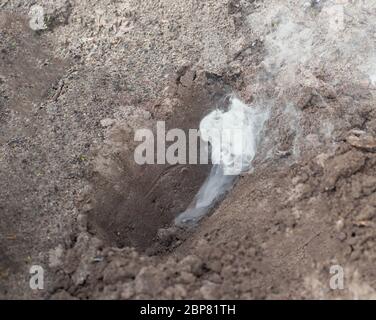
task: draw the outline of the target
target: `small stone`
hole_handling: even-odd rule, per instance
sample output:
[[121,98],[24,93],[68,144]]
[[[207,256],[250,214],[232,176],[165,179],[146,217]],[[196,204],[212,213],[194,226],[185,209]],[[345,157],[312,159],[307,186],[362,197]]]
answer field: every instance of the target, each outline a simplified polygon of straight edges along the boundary
[[343,230],[344,226],[344,221],[343,219],[339,219],[336,223],[336,226],[335,226],[338,231],[339,231]]
[[375,138],[371,136],[364,136],[358,137],[354,135],[350,135],[347,139],[347,142],[351,145],[357,148],[362,149],[368,151],[376,151],[376,138]]

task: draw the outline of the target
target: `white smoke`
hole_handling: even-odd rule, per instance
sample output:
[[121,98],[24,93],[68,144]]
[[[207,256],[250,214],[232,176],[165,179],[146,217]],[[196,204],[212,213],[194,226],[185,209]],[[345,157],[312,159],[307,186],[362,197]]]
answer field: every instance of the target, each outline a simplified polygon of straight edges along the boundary
[[326,79],[334,84],[351,80],[357,83],[367,79],[373,84],[375,80],[376,64],[375,54],[376,46],[376,34],[375,30],[376,16],[376,0],[324,0],[318,1],[296,0],[271,0],[264,3],[247,18],[248,24],[257,35],[263,39],[267,54],[264,60],[264,65],[269,74],[278,85],[280,91],[285,91],[291,87],[306,86],[318,86],[320,81],[316,77],[317,73],[325,69]]
[[197,194],[189,208],[178,216],[175,220],[176,225],[181,225],[198,222],[215,204],[217,200],[225,194],[232,186],[237,175],[250,169],[257,150],[257,146],[263,126],[268,117],[268,111],[255,107],[251,108],[235,97],[232,97],[227,111],[221,110],[216,110],[207,115],[200,123],[200,136],[203,141],[211,143],[211,157],[213,166],[209,175]]
[[[272,113],[279,125],[271,127],[268,132],[272,138],[264,143],[262,152],[271,157],[282,157],[287,154],[290,161],[295,161],[307,151],[313,151],[319,147],[325,148],[339,140],[346,130],[356,122],[347,117],[338,117],[337,111],[343,107],[343,114],[358,114],[360,108],[355,92],[366,93],[376,99],[376,0],[269,0],[260,2],[246,17],[246,24],[252,32],[252,39],[258,39],[262,42],[265,55],[253,83],[247,84],[252,87],[254,101],[272,106]],[[307,112],[315,112],[315,116],[310,116]]]
[[[246,19],[254,37],[262,40],[267,53],[262,64],[263,68],[254,84],[255,99],[260,105],[265,104],[269,97],[273,97],[280,102],[285,101],[284,118],[294,135],[292,154],[297,157],[313,139],[306,138],[304,129],[300,128],[300,111],[306,98],[317,96],[325,107],[327,98],[335,96],[337,88],[342,89],[342,83],[360,87],[376,86],[376,0],[269,0],[259,3]],[[235,179],[232,175],[227,176],[231,171],[235,174],[249,169],[256,152],[257,143],[265,117],[256,109],[248,107],[239,100],[233,98],[228,111],[216,110],[203,119],[200,126],[203,140],[210,141],[212,149],[211,155],[214,165],[208,178],[196,196],[191,206],[176,219],[177,224],[199,220],[232,185]],[[328,118],[316,124],[312,121],[309,125],[323,126],[323,133],[328,139],[337,126],[341,128],[343,124],[339,119]],[[240,139],[220,139],[206,136],[205,131],[215,129],[223,133],[228,129],[242,132]],[[273,149],[273,138],[268,142]]]

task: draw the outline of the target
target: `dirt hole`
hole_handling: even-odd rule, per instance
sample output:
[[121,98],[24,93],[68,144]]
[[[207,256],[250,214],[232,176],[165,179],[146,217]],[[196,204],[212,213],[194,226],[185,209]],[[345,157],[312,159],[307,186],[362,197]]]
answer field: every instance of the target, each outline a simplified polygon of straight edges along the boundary
[[[141,251],[162,246],[169,246],[169,241],[161,243],[161,232],[168,236],[168,228],[172,226],[174,218],[186,209],[205,180],[209,173],[211,165],[156,165],[141,165],[129,164],[129,160],[134,162],[132,153],[128,153],[127,158],[121,163],[126,169],[116,182],[104,181],[102,177],[94,176],[93,180],[94,190],[94,209],[89,215],[89,226],[92,232],[103,239],[110,245],[119,247],[132,246]],[[226,102],[226,96],[229,92],[228,86],[224,85],[220,77],[214,77],[204,72],[200,78],[194,73],[189,83],[181,84],[181,79],[190,71],[185,70],[184,76],[179,76],[175,82],[176,86],[175,99],[180,101],[171,114],[164,118],[159,117],[157,110],[153,117],[153,122],[160,120],[166,120],[166,131],[175,128],[183,129],[187,134],[189,129],[198,129],[201,119],[208,113],[215,108]]]

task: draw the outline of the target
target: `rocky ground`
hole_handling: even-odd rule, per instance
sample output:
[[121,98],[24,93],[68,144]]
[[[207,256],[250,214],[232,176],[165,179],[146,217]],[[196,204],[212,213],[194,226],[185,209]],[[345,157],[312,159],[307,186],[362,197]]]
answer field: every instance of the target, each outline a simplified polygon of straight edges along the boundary
[[[37,2],[28,0],[0,0],[0,298],[66,299],[133,299],[150,298],[195,299],[376,298],[375,242],[376,204],[376,113],[375,107],[376,73],[376,2],[372,1],[227,0],[213,1],[131,0],[37,1],[44,9],[46,30],[31,30],[29,10]],[[251,171],[242,175],[223,201],[195,228],[184,230],[173,226],[173,218],[188,206],[207,175],[210,166],[159,165],[139,166],[133,162],[134,132],[137,128],[153,128],[157,120],[165,120],[168,128],[196,128],[204,115],[225,101],[228,93],[234,93],[247,103],[265,108],[270,113]],[[45,290],[32,290],[29,285],[31,265],[41,265],[45,270]],[[330,283],[332,265],[340,265],[345,271],[344,290],[331,290]]]

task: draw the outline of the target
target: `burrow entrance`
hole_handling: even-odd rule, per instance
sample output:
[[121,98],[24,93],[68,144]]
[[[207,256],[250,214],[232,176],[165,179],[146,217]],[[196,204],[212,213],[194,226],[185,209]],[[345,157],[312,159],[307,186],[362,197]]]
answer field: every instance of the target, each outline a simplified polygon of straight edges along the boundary
[[[137,165],[133,163],[129,166],[129,161],[134,161],[133,155],[130,151],[122,164],[127,168],[116,183],[105,181],[99,176],[94,176],[92,183],[94,187],[94,209],[89,215],[89,226],[91,231],[111,245],[119,247],[131,246],[143,251],[154,246],[159,241],[158,232],[173,225],[175,217],[187,208],[210,172],[211,165],[179,165],[157,165]],[[225,103],[229,89],[218,76],[203,72],[200,76],[193,72],[185,70],[175,81],[175,99],[180,102],[173,108],[172,113],[166,116],[158,115],[158,105],[153,107],[153,123],[162,120],[166,121],[166,130],[176,128],[183,129],[187,134],[189,129],[198,129],[201,119],[213,109]],[[181,78],[185,79],[183,84]]]

